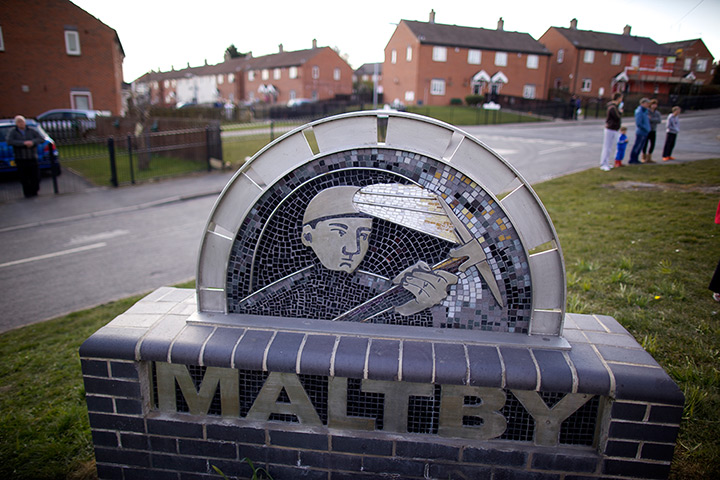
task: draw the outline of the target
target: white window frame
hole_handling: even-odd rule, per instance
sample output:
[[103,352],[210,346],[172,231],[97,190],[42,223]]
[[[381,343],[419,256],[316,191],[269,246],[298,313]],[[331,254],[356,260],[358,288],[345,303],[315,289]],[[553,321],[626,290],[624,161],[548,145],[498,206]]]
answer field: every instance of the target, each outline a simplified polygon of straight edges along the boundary
[[320,77],[320,67],[316,65],[312,67],[311,75],[313,79],[319,79]]
[[611,58],[611,65],[620,65],[622,60],[622,56],[621,53],[614,52],[616,53],[612,53]]
[[529,54],[528,56],[527,54],[526,67],[529,69],[538,69],[539,67],[539,56],[534,54]]
[[445,79],[432,79],[430,85],[430,94],[436,96],[445,96]]
[[4,43],[4,39],[2,30],[2,26],[0,26],[0,51],[5,51]]
[[391,52],[391,62],[392,64],[396,64],[397,62],[397,50],[393,49]]
[[557,62],[558,64],[562,64],[564,61],[564,53],[566,52],[562,48],[558,50],[557,57]]
[[664,65],[664,58],[662,57],[656,57],[655,64],[655,68],[658,69],[662,69]]
[[333,71],[333,78],[335,81],[339,81],[341,78],[341,70],[339,67],[335,67]]
[[408,45],[406,48],[406,61],[411,63],[413,55],[412,50],[412,46]]
[[[222,74],[218,74],[217,79],[217,84],[220,85],[224,84],[224,75]],[[167,88],[167,83],[166,86]]]
[[584,78],[586,79],[582,79],[581,87],[581,91],[584,92],[590,92],[592,89],[592,80],[588,78]]
[[477,65],[481,64],[482,58],[482,50],[470,49],[468,50],[468,54],[467,63],[470,64]]
[[497,66],[507,66],[507,64],[508,56],[506,52],[497,52],[495,53],[495,57],[494,64]]
[[[77,56],[81,56],[81,49],[79,33],[74,30],[65,30],[64,33],[66,52],[68,55]],[[74,41],[76,47],[75,49],[71,49],[73,41]]]
[[583,58],[583,62],[589,64],[590,64],[594,63],[595,55],[595,51],[593,50],[585,50],[584,53]]
[[262,69],[261,74],[261,79],[264,81],[269,80],[269,78],[270,74],[268,69]]
[[685,58],[684,61],[684,66],[683,70],[688,71],[690,71],[692,67],[692,58]]
[[251,82],[255,80],[255,72],[254,70],[250,70],[249,72],[248,70],[248,81],[252,81]]
[[163,84],[166,89],[170,87],[170,81],[168,80],[164,80]]
[[536,97],[536,85],[532,84],[525,84],[523,88],[523,98],[531,99],[535,99]]
[[281,78],[281,68],[275,68],[273,71],[273,79],[276,80],[280,80]]
[[404,95],[404,98],[406,102],[414,102],[415,100],[415,96],[414,91],[406,91]]
[[229,73],[228,76],[228,83],[234,83],[235,79],[235,77],[234,73]]
[[90,91],[70,91],[71,108],[76,109],[85,109],[85,105],[77,105],[77,98],[82,97],[87,97],[88,101],[87,109],[93,109],[92,95]]
[[447,48],[442,46],[435,46],[433,47],[432,56],[432,60],[438,62],[446,62],[447,60]]
[[701,72],[703,72],[707,71],[707,67],[708,63],[707,59],[698,59],[696,65],[696,71]]
[[631,58],[631,66],[637,68],[639,68],[640,64],[640,56],[638,55],[633,55]]
[[293,66],[289,67],[289,77],[290,79],[294,79],[298,78],[298,69],[296,66]]

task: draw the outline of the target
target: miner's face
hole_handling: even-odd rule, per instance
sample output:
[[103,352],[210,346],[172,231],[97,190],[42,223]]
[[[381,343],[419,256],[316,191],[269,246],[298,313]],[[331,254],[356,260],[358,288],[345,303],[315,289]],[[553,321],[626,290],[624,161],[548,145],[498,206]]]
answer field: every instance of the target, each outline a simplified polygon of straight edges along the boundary
[[372,226],[372,219],[365,217],[339,217],[318,221],[315,226],[307,225],[303,227],[302,243],[312,248],[322,265],[330,270],[351,273],[356,270],[367,252],[369,244],[369,237]]

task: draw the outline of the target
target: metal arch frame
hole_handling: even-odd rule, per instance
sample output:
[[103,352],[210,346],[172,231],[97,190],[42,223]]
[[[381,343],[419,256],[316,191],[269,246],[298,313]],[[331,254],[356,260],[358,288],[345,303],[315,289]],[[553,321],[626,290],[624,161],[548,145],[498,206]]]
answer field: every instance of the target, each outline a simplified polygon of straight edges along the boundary
[[[530,335],[561,336],[565,313],[566,293],[565,266],[557,234],[547,212],[532,188],[514,167],[475,137],[449,124],[423,116],[402,112],[380,110],[348,113],[318,120],[290,131],[263,148],[238,170],[217,199],[204,230],[198,256],[196,293],[199,312],[227,314],[225,285],[228,262],[235,237],[247,214],[264,192],[292,170],[316,158],[358,148],[382,148],[406,151],[423,155],[450,166],[481,186],[501,207],[518,233],[528,259],[533,290]],[[317,151],[313,151],[307,137],[311,131],[317,143]]]

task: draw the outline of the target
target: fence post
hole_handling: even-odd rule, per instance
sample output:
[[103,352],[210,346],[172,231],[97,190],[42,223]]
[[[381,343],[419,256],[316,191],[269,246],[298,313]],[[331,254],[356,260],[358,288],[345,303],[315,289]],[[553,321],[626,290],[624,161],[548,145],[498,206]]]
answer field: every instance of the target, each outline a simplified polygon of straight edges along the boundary
[[212,167],[211,168],[211,164],[210,157],[211,159],[210,137],[210,127],[208,124],[206,127],[206,153],[207,171],[210,172]]
[[116,169],[115,151],[114,138],[109,136],[108,141],[108,147],[110,162],[111,177],[110,179],[111,183],[114,187],[118,187],[117,168]]
[[270,123],[270,140],[271,142],[274,141],[274,120],[271,120]]
[[57,175],[58,177],[60,167],[56,160],[55,153],[55,146],[51,141],[49,145],[50,149],[49,154],[50,155],[51,173],[53,185],[53,191],[56,195],[60,192],[58,190]]
[[130,134],[128,134],[127,137],[127,147],[128,151],[129,163],[131,182],[133,184],[135,184],[134,171],[132,152],[132,138]]

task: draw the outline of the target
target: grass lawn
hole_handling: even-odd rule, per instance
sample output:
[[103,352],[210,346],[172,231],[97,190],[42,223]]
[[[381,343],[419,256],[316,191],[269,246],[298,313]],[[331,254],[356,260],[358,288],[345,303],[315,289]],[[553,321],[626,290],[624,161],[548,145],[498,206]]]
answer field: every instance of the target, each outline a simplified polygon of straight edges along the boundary
[[510,112],[502,110],[485,110],[481,108],[466,106],[410,106],[406,111],[427,116],[455,125],[476,125],[533,122],[538,122],[542,120],[536,117],[516,112]]
[[[720,256],[720,227],[712,222],[720,194],[720,158],[684,164],[643,165],[606,172],[594,169],[535,185],[537,192],[551,216],[559,235],[568,273],[568,312],[608,314],[620,321],[663,366],[686,394],[686,406],[671,473],[672,479],[720,478],[720,304],[713,301],[707,286]],[[138,296],[0,335],[0,478],[34,479],[59,478],[94,478],[92,446],[83,394],[78,347],[94,331],[131,306]]]

